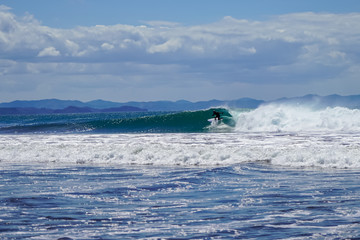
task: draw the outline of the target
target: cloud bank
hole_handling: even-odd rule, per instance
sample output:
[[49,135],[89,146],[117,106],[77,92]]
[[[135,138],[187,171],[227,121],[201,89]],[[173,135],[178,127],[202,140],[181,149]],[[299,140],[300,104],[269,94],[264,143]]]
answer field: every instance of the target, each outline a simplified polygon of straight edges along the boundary
[[360,72],[360,13],[344,14],[335,14],[306,12],[275,16],[265,21],[251,21],[227,16],[220,21],[204,25],[186,26],[176,23],[156,21],[137,26],[120,24],[108,26],[77,27],[72,29],[58,29],[44,26],[31,15],[21,17],[14,15],[8,7],[0,6],[0,89],[1,101],[17,99],[33,99],[53,97],[68,99],[90,100],[100,98],[119,101],[134,100],[187,99],[191,100],[220,99],[233,99],[245,96],[266,99],[310,93],[325,94],[356,94],[360,86],[359,76]]

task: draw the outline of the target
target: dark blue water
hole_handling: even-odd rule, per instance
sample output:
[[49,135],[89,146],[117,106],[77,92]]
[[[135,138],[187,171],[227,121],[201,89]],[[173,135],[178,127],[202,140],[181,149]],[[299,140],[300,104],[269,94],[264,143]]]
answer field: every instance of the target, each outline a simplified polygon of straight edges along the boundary
[[276,167],[266,164],[243,164],[226,167],[192,167],[110,166],[64,166],[60,167],[32,165],[14,166],[1,166],[0,176],[0,239],[6,239],[155,239],[348,239],[360,237],[360,171],[330,170],[310,170]]

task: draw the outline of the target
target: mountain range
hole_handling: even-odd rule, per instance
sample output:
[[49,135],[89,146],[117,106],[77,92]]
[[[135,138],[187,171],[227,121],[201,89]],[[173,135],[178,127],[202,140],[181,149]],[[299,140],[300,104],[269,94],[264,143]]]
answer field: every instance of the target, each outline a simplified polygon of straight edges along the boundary
[[236,100],[229,101],[211,100],[212,101],[193,102],[182,100],[174,102],[170,101],[137,102],[130,102],[122,103],[100,100],[96,100],[87,102],[83,102],[75,100],[70,100],[48,99],[42,100],[20,101],[21,100],[5,103],[0,103],[0,114],[28,114],[35,113],[33,114],[48,113],[73,113],[100,112],[149,111],[172,111],[195,110],[204,109],[216,106],[225,106],[247,108],[256,108],[265,101],[247,98],[243,98]]
[[304,104],[319,108],[341,106],[351,108],[360,108],[360,95],[343,96],[337,95],[321,96],[309,94],[301,97],[287,98],[281,98],[276,100],[270,101],[259,100],[250,98],[243,98],[228,101],[216,100],[193,102],[184,100],[174,101],[128,102],[122,103],[100,100],[85,102],[74,100],[44,99],[45,100],[16,101],[4,103],[0,103],[0,114],[30,114],[53,113],[71,113],[102,112],[147,111],[176,111],[193,110],[206,109],[211,107],[224,106],[235,108],[256,108],[263,104]]

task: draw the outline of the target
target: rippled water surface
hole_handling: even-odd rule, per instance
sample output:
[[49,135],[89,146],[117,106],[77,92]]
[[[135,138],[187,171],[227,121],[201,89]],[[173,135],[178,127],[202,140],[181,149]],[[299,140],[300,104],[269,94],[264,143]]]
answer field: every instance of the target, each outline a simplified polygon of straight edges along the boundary
[[245,163],[226,166],[190,167],[172,166],[140,166],[118,165],[105,166],[93,165],[71,165],[31,164],[12,165],[0,163],[0,239],[57,239],[61,238],[76,239],[146,239],[150,238],[179,239],[217,239],[221,238],[262,239],[312,239],[355,238],[360,236],[360,171],[356,170],[288,168],[264,163]]

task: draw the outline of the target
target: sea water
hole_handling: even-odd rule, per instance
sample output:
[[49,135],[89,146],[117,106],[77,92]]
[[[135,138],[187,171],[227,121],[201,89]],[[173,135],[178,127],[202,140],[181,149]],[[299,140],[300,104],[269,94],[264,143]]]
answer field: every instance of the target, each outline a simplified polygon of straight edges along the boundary
[[301,106],[267,105],[253,110],[215,109],[222,112],[224,120],[214,127],[207,119],[211,117],[212,109],[190,112],[46,115],[0,116],[0,239],[357,239],[360,235],[360,110],[343,108],[312,109]]

